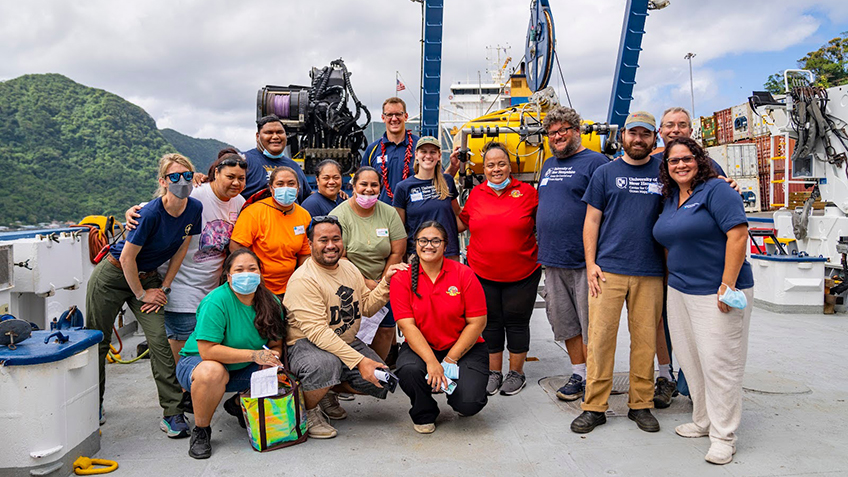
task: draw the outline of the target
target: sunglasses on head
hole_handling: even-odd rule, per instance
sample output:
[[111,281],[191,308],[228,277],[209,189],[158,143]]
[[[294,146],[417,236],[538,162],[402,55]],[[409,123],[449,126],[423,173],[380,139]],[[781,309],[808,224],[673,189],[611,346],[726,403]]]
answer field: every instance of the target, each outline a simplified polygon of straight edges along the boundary
[[337,217],[332,215],[327,215],[325,216],[316,216],[312,217],[312,225],[313,227],[318,224],[323,223],[329,223],[337,225],[341,225]]
[[219,170],[224,167],[232,167],[237,166],[243,169],[247,169],[247,163],[245,159],[239,158],[235,158],[231,157],[224,160],[219,163],[217,167]]
[[178,172],[167,174],[164,177],[168,178],[173,184],[179,182],[181,176],[187,181],[192,181],[194,175],[194,171],[186,171],[181,173]]

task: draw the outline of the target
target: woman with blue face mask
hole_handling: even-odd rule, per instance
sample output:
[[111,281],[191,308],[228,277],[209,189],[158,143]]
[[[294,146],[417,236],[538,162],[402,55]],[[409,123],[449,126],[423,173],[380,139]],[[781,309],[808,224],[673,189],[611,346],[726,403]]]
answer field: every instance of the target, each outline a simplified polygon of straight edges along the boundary
[[[159,427],[171,438],[188,437],[189,431],[184,414],[183,394],[175,375],[175,361],[166,335],[163,308],[168,302],[171,286],[189,249],[191,237],[201,232],[202,203],[189,196],[193,189],[194,167],[188,159],[178,154],[166,154],[159,161],[159,188],[155,198],[139,210],[138,227],[128,233],[125,239],[112,246],[105,258],[95,268],[88,282],[86,297],[87,327],[104,332],[104,340],[99,344],[101,423],[105,421],[103,413],[103,399],[106,381],[105,364],[116,316],[125,304],[131,309],[146,337],[151,357],[150,362],[164,416]],[[156,269],[169,260],[169,264],[162,275]]]
[[292,168],[282,166],[273,170],[270,176],[269,187],[270,196],[247,205],[240,214],[234,228],[229,245],[231,251],[247,247],[258,256],[264,267],[263,278],[268,289],[281,298],[285,292],[289,278],[296,268],[310,256],[311,250],[305,233],[312,219],[309,213],[296,203],[299,189],[297,174]]
[[[509,151],[502,143],[490,142],[483,149],[483,170],[486,181],[472,189],[458,218],[459,231],[468,229],[470,237],[467,252],[468,264],[476,274],[485,292],[488,318],[483,334],[489,353],[489,376],[486,390],[488,394],[514,395],[521,391],[526,383],[523,367],[530,342],[530,320],[535,304],[538,285],[541,277],[541,268],[537,262],[538,247],[535,235],[536,213],[538,205],[538,195],[535,188],[512,177]],[[503,374],[504,346],[509,351],[508,372]]]
[[[189,455],[199,460],[211,456],[211,419],[225,392],[238,392],[249,389],[251,374],[264,366],[273,366],[281,364],[280,358],[285,337],[285,315],[279,299],[262,284],[262,264],[253,252],[243,248],[232,253],[224,263],[221,285],[206,296],[197,308],[197,325],[181,351],[181,358],[177,366],[177,376],[181,385],[192,394],[195,424],[191,434]],[[246,426],[236,397],[224,403],[225,411],[237,417],[241,426]]]
[[675,432],[682,437],[693,438],[710,436],[711,445],[704,459],[715,464],[730,463],[735,450],[736,430],[741,420],[742,384],[746,360],[753,285],[752,269],[745,259],[748,238],[747,221],[741,196],[723,180],[717,177],[703,149],[693,139],[682,137],[671,141],[666,145],[659,175],[665,200],[662,212],[653,229],[654,238],[666,248],[668,275],[668,325],[677,360],[685,371],[693,406],[693,422],[677,426]]

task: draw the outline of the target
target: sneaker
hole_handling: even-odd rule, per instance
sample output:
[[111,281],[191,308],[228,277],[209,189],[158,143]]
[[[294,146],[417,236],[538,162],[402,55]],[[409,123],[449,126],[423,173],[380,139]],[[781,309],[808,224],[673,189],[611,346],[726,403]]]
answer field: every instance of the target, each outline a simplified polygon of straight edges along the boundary
[[607,420],[604,412],[583,411],[577,418],[575,418],[570,427],[573,432],[578,433],[587,433],[592,431],[596,427],[606,423]]
[[327,415],[328,418],[335,420],[341,420],[347,418],[347,412],[341,406],[339,402],[338,395],[332,391],[328,391],[325,395],[319,402],[319,406],[323,412]]
[[241,407],[239,403],[239,393],[236,393],[230,398],[225,401],[223,405],[223,409],[229,414],[237,418],[239,424],[242,429],[246,428],[246,425],[243,413]]
[[204,428],[195,426],[191,432],[190,447],[188,452],[189,456],[195,459],[205,459],[211,457],[211,427],[206,427]]
[[188,391],[184,391],[181,402],[181,406],[185,414],[186,413],[193,414],[193,407],[191,393]]
[[514,395],[518,393],[522,390],[526,383],[525,375],[512,370],[510,370],[504,380],[500,390],[500,394],[508,396]]
[[169,438],[183,438],[189,436],[190,430],[185,418],[184,414],[176,414],[178,415],[168,416],[163,418],[160,423],[160,429],[165,432]]
[[413,427],[415,431],[421,434],[430,434],[434,432],[436,428],[434,423],[429,423],[427,424],[414,424]]
[[104,409],[102,405],[100,406],[99,415],[99,424],[102,425],[106,423],[106,417]]
[[731,445],[721,442],[713,442],[710,447],[708,452],[705,456],[705,461],[718,465],[723,465],[732,462],[732,456],[736,453],[736,449],[735,445]]
[[328,439],[337,436],[337,430],[330,425],[324,413],[318,405],[315,408],[307,410],[308,428],[308,437],[318,439]]
[[559,389],[557,390],[556,394],[559,399],[565,401],[573,401],[579,399],[584,396],[586,380],[577,374],[573,374],[567,383]]
[[655,408],[662,409],[668,408],[671,404],[673,397],[677,391],[677,385],[676,381],[671,381],[663,377],[659,377],[656,381],[653,400]]
[[341,401],[351,401],[355,400],[355,395],[350,393],[337,393],[338,399]]
[[685,423],[687,424],[682,424],[676,427],[675,431],[679,436],[687,438],[695,438],[704,437],[709,435],[709,430],[700,428],[694,423]]
[[497,371],[491,371],[490,369],[489,373],[488,382],[486,388],[486,392],[488,396],[492,396],[498,392],[503,382],[503,376],[501,372]]
[[658,432],[660,428],[658,421],[652,414],[649,409],[640,409],[636,410],[632,409],[628,412],[628,418],[634,421],[640,429],[646,432]]

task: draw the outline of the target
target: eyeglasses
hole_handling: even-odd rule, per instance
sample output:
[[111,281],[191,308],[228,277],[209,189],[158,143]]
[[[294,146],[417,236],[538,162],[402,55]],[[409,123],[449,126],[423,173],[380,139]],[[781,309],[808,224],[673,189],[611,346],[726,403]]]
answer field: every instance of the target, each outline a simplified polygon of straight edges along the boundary
[[194,171],[186,171],[181,173],[178,172],[167,174],[164,177],[168,178],[173,184],[179,182],[181,176],[187,181],[192,181],[194,175]]
[[220,170],[221,168],[226,167],[232,167],[237,166],[243,169],[247,169],[247,164],[246,160],[239,158],[228,158],[218,164],[216,168]]
[[439,247],[443,242],[444,241],[440,238],[435,238],[429,239],[421,237],[423,238],[417,238],[417,243],[420,247],[424,247],[428,245],[428,244],[432,244],[435,247]]
[[547,133],[548,137],[552,138],[555,137],[560,136],[564,136],[571,130],[575,129],[575,127],[565,127],[555,131],[548,131]]
[[672,158],[668,158],[666,161],[669,166],[675,166],[682,162],[687,165],[691,164],[695,161],[695,157],[691,155],[687,156]]
[[676,125],[678,129],[682,129],[691,128],[690,123],[686,122],[681,122],[677,123],[671,122],[667,122],[660,125],[664,129],[673,129]]
[[387,118],[402,118],[402,117],[407,114],[404,112],[400,112],[402,113],[382,113],[383,116]]

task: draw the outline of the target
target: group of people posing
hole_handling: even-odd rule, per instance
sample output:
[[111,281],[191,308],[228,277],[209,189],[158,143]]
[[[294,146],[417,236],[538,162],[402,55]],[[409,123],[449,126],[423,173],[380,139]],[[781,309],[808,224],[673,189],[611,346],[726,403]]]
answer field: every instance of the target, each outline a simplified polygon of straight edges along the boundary
[[[579,113],[561,106],[547,112],[544,124],[553,156],[544,162],[538,189],[512,176],[512,155],[503,143],[489,142],[482,152],[484,181],[472,189],[461,208],[453,178],[461,166],[456,150],[443,171],[441,147],[436,137],[417,137],[406,129],[406,105],[398,98],[388,98],[381,108],[387,134],[366,148],[349,197],[341,191],[343,180],[340,164],[328,159],[316,166],[317,191],[312,191],[302,170],[284,154],[287,134],[279,118],[269,115],[257,121],[256,148],[243,154],[225,148],[205,175],[195,171],[189,159],[174,153],[160,159],[157,199],[127,212],[130,232],[93,271],[87,291],[88,326],[106,335],[99,347],[101,419],[104,423],[105,362],[115,317],[125,303],[131,308],[146,336],[163,416],[160,427],[170,437],[190,437],[189,455],[197,459],[211,456],[211,419],[219,403],[244,426],[237,393],[250,387],[250,374],[264,366],[277,366],[284,357],[302,385],[311,438],[334,438],[338,432],[329,422],[348,417],[339,400],[362,394],[384,399],[389,391],[374,374],[394,363],[400,388],[409,397],[414,431],[432,434],[440,409],[432,395],[442,392],[460,417],[480,413],[491,395],[516,395],[525,385],[524,364],[530,343],[530,320],[544,266],[546,311],[556,340],[565,341],[573,375],[556,394],[562,400],[584,399],[582,413],[570,427],[583,434],[604,423],[612,383],[616,338],[623,303],[627,302],[631,340],[629,417],[644,431],[660,430],[650,408],[668,406],[675,391],[663,318],[667,275],[667,326],[693,401],[693,422],[675,428],[684,437],[711,436],[707,461],[722,464],[731,461],[741,412],[741,381],[745,363],[752,283],[750,267],[745,260],[746,221],[741,198],[696,142],[690,139],[691,121],[686,111],[676,107],[663,114],[659,130],[666,144],[665,152],[651,156],[658,135],[654,117],[642,111],[629,115],[622,136],[624,156],[614,161],[582,146]],[[460,263],[459,232],[468,232],[467,265]],[[658,354],[660,376],[654,384],[654,354]],[[185,411],[194,412],[194,428],[187,425]],[[398,350],[396,326],[406,339]]]

